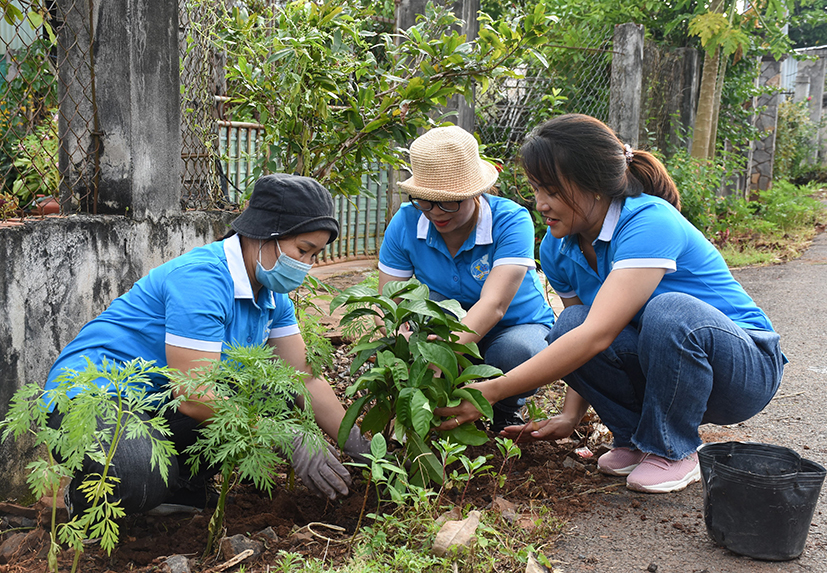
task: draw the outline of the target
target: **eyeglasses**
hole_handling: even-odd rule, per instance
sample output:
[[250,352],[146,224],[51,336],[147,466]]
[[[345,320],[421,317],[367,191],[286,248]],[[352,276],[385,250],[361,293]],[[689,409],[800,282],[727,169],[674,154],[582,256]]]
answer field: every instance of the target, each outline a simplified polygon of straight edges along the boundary
[[423,212],[430,212],[434,206],[438,206],[443,212],[450,213],[457,212],[460,208],[461,201],[431,201],[410,197],[410,201],[415,208]]

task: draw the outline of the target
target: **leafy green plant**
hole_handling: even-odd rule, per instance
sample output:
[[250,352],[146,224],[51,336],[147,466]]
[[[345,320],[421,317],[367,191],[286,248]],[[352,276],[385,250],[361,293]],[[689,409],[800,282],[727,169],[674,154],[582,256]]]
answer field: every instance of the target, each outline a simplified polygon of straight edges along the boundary
[[[351,351],[356,355],[351,365],[351,374],[367,363],[371,365],[346,391],[347,395],[356,398],[347,411],[338,434],[339,445],[343,445],[358,417],[364,415],[360,429],[373,435],[382,434],[387,443],[394,439],[403,445],[396,454],[411,466],[410,482],[422,486],[431,481],[442,483],[442,468],[429,446],[433,427],[441,422],[433,413],[435,408],[458,404],[463,399],[470,401],[487,417],[493,417],[492,408],[480,392],[462,385],[479,378],[490,378],[501,374],[500,370],[484,364],[473,364],[469,356],[482,361],[476,344],[459,344],[457,332],[470,331],[460,320],[465,313],[457,301],[451,300],[436,302],[430,300],[428,287],[413,280],[405,282],[389,281],[380,296],[374,289],[361,285],[350,287],[334,298],[331,304],[331,311],[343,305],[363,305],[345,314],[341,321],[343,325],[364,316],[378,317],[381,323],[361,338]],[[480,445],[488,439],[484,432],[469,422],[443,433],[450,439],[463,444]],[[440,369],[441,375],[436,377],[434,367]]]
[[325,312],[317,305],[316,300],[330,299],[334,289],[330,286],[308,274],[303,282],[302,289],[297,289],[291,294],[301,335],[306,347],[306,359],[313,375],[317,377],[321,376],[325,367],[330,368],[333,364],[333,346],[329,338],[325,336],[326,329],[321,323],[321,318]]
[[[492,467],[486,463],[493,457],[492,455],[478,456],[473,460],[464,454],[468,446],[462,444],[454,443],[444,439],[435,440],[435,448],[442,463],[443,473],[443,487],[453,484],[464,484],[460,500],[457,505],[462,508],[467,489],[472,479],[477,475],[484,475],[491,472]],[[458,468],[454,468],[448,471],[448,467],[458,463],[462,466],[463,472]]]
[[[35,445],[47,447],[47,456],[29,464],[28,482],[35,496],[51,495],[53,500],[51,539],[48,562],[51,571],[57,571],[58,539],[74,548],[75,556],[72,571],[76,572],[85,539],[100,538],[100,546],[110,554],[118,540],[119,530],[117,520],[125,514],[118,501],[109,501],[120,479],[110,474],[113,457],[123,440],[148,437],[151,442],[151,463],[166,482],[174,450],[172,442],[158,437],[170,435],[166,421],[158,411],[158,403],[168,402],[168,407],[177,407],[178,401],[169,401],[169,391],[149,394],[141,388],[152,377],[167,376],[169,371],[142,360],[137,359],[121,365],[105,361],[99,366],[90,362],[84,371],[67,370],[57,378],[58,386],[47,393],[35,383],[25,385],[14,394],[7,417],[0,424],[3,440],[13,436],[18,439],[25,434],[34,435]],[[56,526],[56,501],[61,478],[70,477],[80,471],[86,457],[103,466],[100,473],[88,474],[78,488],[85,495],[89,508],[81,514],[73,515],[68,523]],[[48,413],[53,407],[64,415],[59,428],[51,428],[47,425]]]
[[[352,320],[342,327],[342,333],[343,337],[349,340],[354,340],[358,339],[368,332],[373,330],[375,323],[371,317],[367,316],[363,316]],[[374,271],[367,274],[364,279],[360,284],[368,288],[378,289],[378,271]],[[361,306],[357,304],[346,305],[346,311],[347,313]]]
[[210,361],[190,377],[181,373],[174,376],[170,384],[180,393],[192,399],[209,401],[213,414],[209,423],[200,428],[197,441],[185,450],[194,474],[202,465],[218,467],[223,480],[216,509],[210,521],[205,557],[212,552],[214,540],[222,529],[227,495],[236,475],[238,479],[251,480],[256,487],[269,493],[275,485],[275,466],[286,461],[283,456],[291,457],[293,437],[298,433],[304,434],[304,443],[312,450],[317,451],[323,447],[323,439],[310,409],[297,407],[296,403],[309,404],[309,394],[302,380],[304,375],[276,357],[270,346],[235,346],[224,350],[225,360]]
[[58,158],[59,142],[57,130],[57,117],[55,113],[40,124],[33,134],[28,135],[19,142],[19,151],[13,162],[18,175],[12,186],[12,193],[17,196],[19,204],[28,207],[32,206],[37,194],[46,194],[53,195],[57,193],[60,180],[60,174],[58,168]]
[[809,109],[807,101],[797,102],[786,100],[779,105],[773,165],[773,180],[792,179],[813,168],[816,158],[813,145],[819,128],[818,124],[811,121]]
[[[547,33],[553,22],[540,4],[529,14],[497,23],[481,14],[478,37],[472,41],[457,32],[460,22],[450,7],[429,2],[417,24],[407,30],[396,30],[375,17],[376,3],[352,2],[294,2],[251,10],[237,5],[221,15],[214,33],[217,50],[228,54],[227,79],[236,113],[264,125],[261,160],[254,170],[252,180],[264,173],[276,171],[294,172],[314,177],[335,192],[352,195],[363,192],[362,175],[375,176],[377,163],[397,168],[404,166],[403,149],[420,128],[440,122],[431,116],[455,96],[473,99],[475,85],[483,92],[493,77],[515,74],[512,63],[517,55],[524,56],[547,41]],[[214,11],[215,3],[204,6]]]
[[[34,41],[25,49],[8,51],[6,55],[15,66],[17,71],[13,79],[0,84],[0,184],[4,192],[11,192],[18,176],[14,163],[22,153],[21,142],[35,133],[37,126],[50,121],[51,111],[57,107],[57,89],[56,70],[49,56],[52,43],[48,40],[41,38]],[[21,200],[21,208],[28,205]],[[31,141],[29,147],[34,145]]]
[[[496,445],[503,459],[501,466],[495,477],[496,487],[501,488],[504,486],[507,476],[506,467],[521,457],[522,451],[512,440],[498,436],[495,440]],[[496,495],[496,490],[493,497]]]

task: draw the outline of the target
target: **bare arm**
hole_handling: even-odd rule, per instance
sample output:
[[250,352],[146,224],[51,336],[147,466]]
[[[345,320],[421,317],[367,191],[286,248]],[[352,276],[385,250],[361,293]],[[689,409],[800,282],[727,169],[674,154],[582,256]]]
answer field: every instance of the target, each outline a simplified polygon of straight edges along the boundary
[[309,366],[306,361],[306,350],[304,341],[298,333],[293,335],[269,340],[268,344],[273,348],[275,353],[286,362],[298,370],[310,374],[305,379],[305,384],[311,395],[311,406],[317,423],[332,439],[336,440],[340,424],[345,415],[345,411],[328,382],[321,378],[313,377]]
[[[610,346],[620,332],[649,299],[663,276],[665,269],[622,269],[611,272],[599,291],[584,323],[563,335],[544,350],[499,378],[478,383],[471,386],[481,391],[487,400],[492,404],[504,398],[538,388],[551,381],[561,379]],[[465,401],[457,407],[438,409],[435,414],[448,417],[457,416],[461,423],[477,419],[480,415],[473,405]],[[455,427],[456,423],[446,422],[444,429]],[[573,409],[583,408],[573,402]]]
[[478,342],[503,318],[510,304],[518,290],[527,271],[527,267],[518,265],[501,265],[493,268],[484,282],[479,299],[468,311],[462,322],[467,326],[475,331],[474,333],[463,332],[459,334],[459,343]]
[[[208,367],[203,360],[217,360],[221,358],[219,352],[207,352],[174,346],[167,344],[165,348],[168,366],[194,377],[197,371]],[[190,397],[186,396],[186,401],[182,402],[179,408],[180,412],[200,422],[208,420],[215,411],[208,405],[215,397],[210,391],[203,395]],[[172,391],[176,397],[181,396],[182,392],[176,389]]]

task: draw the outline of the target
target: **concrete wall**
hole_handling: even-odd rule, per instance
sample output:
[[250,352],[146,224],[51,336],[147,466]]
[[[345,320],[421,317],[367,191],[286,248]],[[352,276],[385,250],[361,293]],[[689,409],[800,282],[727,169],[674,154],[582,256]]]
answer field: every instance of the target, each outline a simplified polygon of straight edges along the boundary
[[[177,3],[158,0],[58,0],[67,25],[60,28],[60,168],[68,183],[60,191],[64,212],[94,213],[34,221],[15,227],[0,227],[0,342],[0,418],[7,414],[10,397],[23,383],[43,383],[56,356],[84,325],[155,266],[224,235],[233,213],[182,212],[178,28]],[[0,498],[26,496],[25,465],[35,456],[30,439],[0,444]],[[99,143],[99,177],[91,173],[96,162],[88,157]],[[90,187],[99,178],[98,192]],[[92,37],[93,54],[87,53]]]
[[[105,309],[113,299],[129,290],[134,282],[156,266],[196,247],[222,237],[234,215],[229,213],[192,212],[156,221],[141,221],[115,216],[75,216],[34,221],[23,226],[0,228],[0,311],[5,318],[0,323],[0,419],[5,417],[11,396],[21,385],[33,382],[42,384],[61,349],[74,338],[84,324]],[[27,489],[23,469],[33,455],[30,440],[17,443],[10,440],[0,445],[0,499],[24,496]]]

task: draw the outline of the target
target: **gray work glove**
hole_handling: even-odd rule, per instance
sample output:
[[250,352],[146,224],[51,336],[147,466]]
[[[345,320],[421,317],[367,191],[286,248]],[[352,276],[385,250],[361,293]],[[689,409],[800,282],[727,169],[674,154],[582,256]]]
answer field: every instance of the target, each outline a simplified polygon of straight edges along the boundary
[[370,466],[370,460],[365,458],[363,454],[370,453],[370,447],[371,441],[362,434],[359,426],[354,426],[351,430],[349,436],[344,445],[343,452],[349,456],[354,462]]
[[324,447],[312,453],[305,445],[302,434],[296,434],[293,439],[292,467],[306,487],[315,495],[333,500],[339,495],[348,495],[351,478],[349,472],[340,462],[333,447],[325,442]]

